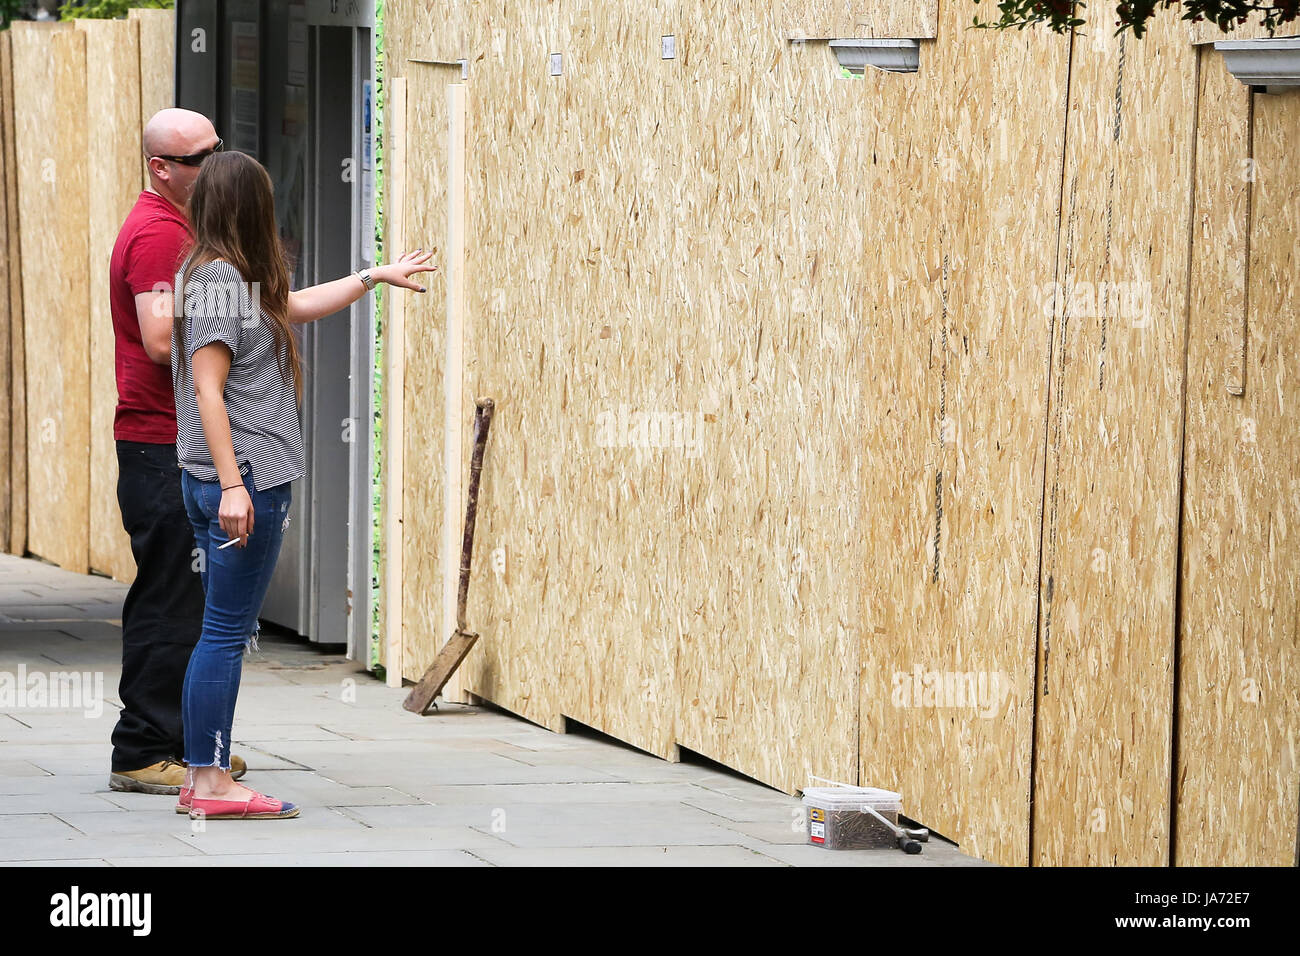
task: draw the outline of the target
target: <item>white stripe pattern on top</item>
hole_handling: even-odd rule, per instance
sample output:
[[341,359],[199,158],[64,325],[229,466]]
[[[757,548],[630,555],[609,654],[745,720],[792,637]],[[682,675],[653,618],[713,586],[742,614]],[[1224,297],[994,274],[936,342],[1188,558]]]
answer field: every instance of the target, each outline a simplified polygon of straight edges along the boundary
[[183,307],[187,363],[178,370],[180,347],[174,327],[171,357],[177,417],[177,461],[183,469],[202,481],[219,480],[203,429],[192,378],[192,356],[200,347],[221,341],[230,349],[232,360],[223,395],[228,414],[235,457],[242,475],[251,472],[256,490],[265,490],[306,475],[299,410],[285,345],[277,358],[274,345],[273,320],[255,301],[256,296],[234,265],[220,258],[195,269],[183,286],[180,271],[176,276],[176,303]]

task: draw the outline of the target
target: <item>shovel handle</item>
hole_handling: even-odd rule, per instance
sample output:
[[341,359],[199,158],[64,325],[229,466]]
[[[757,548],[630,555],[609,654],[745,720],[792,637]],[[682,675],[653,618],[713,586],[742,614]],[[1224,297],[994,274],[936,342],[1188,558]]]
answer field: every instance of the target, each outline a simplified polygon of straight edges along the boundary
[[465,618],[478,500],[479,485],[488,433],[494,412],[494,401],[490,398],[476,400],[473,446],[463,538],[456,612],[457,631],[467,631]]

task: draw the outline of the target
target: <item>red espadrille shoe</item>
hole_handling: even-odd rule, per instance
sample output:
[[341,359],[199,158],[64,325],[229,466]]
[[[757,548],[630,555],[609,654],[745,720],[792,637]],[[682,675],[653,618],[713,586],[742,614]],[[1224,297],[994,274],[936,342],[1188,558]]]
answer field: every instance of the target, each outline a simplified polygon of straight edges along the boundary
[[179,814],[188,814],[192,802],[194,790],[193,770],[187,766],[182,784],[179,791],[178,803],[175,808],[175,812]]
[[252,796],[246,800],[204,799],[192,796],[189,809],[190,819],[285,819],[298,816],[300,811],[296,805],[271,798],[251,790]]
[[[189,814],[193,793],[193,784],[192,771],[187,765],[184,782],[180,786],[178,802],[174,810],[178,814]],[[230,773],[232,780],[237,780],[246,773],[247,767],[244,759],[236,755],[232,755]]]

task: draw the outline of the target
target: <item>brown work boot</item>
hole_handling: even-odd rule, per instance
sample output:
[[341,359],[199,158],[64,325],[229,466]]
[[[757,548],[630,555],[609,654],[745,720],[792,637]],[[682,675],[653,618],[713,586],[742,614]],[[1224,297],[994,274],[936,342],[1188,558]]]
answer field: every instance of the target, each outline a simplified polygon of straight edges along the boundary
[[[185,781],[185,766],[169,759],[164,760],[137,771],[113,772],[110,777],[110,789],[117,791],[141,792],[162,795],[178,795]],[[246,773],[247,765],[243,758],[232,754],[230,771],[232,779],[238,779]]]
[[115,772],[111,772],[109,784],[111,790],[118,791],[140,792],[160,795],[179,794],[181,786],[184,782],[185,770],[184,765],[168,758],[140,770]]

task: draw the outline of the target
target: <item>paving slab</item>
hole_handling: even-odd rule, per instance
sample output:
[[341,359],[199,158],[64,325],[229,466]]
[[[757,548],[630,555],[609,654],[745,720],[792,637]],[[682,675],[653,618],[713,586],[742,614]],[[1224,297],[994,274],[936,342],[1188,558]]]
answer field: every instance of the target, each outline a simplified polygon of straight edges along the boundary
[[[192,820],[188,815],[175,813],[176,796],[147,795],[152,801],[147,809],[120,810],[112,814],[58,812],[57,819],[78,832],[90,836],[168,835],[181,837],[213,827],[230,825],[231,821],[214,821]],[[365,830],[365,825],[328,807],[314,807],[312,815],[312,829],[317,830],[338,829]],[[267,823],[273,821],[234,821],[241,823]]]
[[897,848],[887,848],[856,850],[830,850],[805,843],[799,845],[773,844],[755,840],[747,840],[742,844],[758,852],[793,866],[817,866],[840,867],[877,866],[893,867],[980,866],[991,865],[963,854],[944,842],[932,840],[927,843],[920,854],[910,855]]
[[[0,867],[47,867],[106,868],[113,865],[106,860],[102,859],[42,859],[38,860],[24,860],[18,861],[0,860]],[[168,858],[147,858],[140,858],[141,865],[155,866],[166,865],[162,862]]]
[[0,794],[12,792],[25,792],[20,790],[11,790],[7,788],[16,785],[17,778],[47,778],[52,776],[28,761],[14,760],[0,760]]
[[474,851],[477,855],[498,866],[587,867],[780,867],[788,864],[741,846],[675,846],[642,846],[482,849]]
[[0,861],[17,862],[31,860],[107,859],[114,856],[157,857],[179,856],[188,854],[199,855],[199,850],[188,848],[173,835],[151,834],[146,835],[92,836],[78,834],[74,836],[61,838],[31,837],[0,839]]
[[523,847],[657,846],[674,845],[736,845],[742,834],[714,824],[654,822],[613,815],[613,818],[595,818],[582,822],[508,827],[502,831],[490,830],[499,838],[513,845]]
[[354,830],[317,825],[329,809],[307,808],[301,817],[289,820],[255,821],[209,821],[205,832],[176,837],[189,846],[206,854],[249,854],[266,853],[294,857],[302,853],[357,851],[389,851],[467,849],[508,845],[499,839],[468,827],[370,828],[358,825]]
[[604,830],[632,825],[683,826],[714,825],[719,819],[679,803],[576,803],[563,805],[503,802],[494,806],[474,802],[441,804],[417,803],[387,806],[347,807],[343,811],[373,827],[463,825],[476,827],[512,842],[508,834],[557,825],[598,828]]
[[117,812],[121,809],[104,799],[101,794],[84,792],[68,789],[61,792],[7,795],[0,799],[0,817],[13,814],[51,813],[56,814],[65,812],[74,813],[82,812],[97,813]]
[[39,838],[43,837],[56,838],[67,837],[79,832],[58,817],[48,813],[18,813],[0,815],[0,840],[15,838]]
[[[457,867],[485,867],[493,865],[476,855],[486,851],[440,850],[436,850],[311,852],[296,854],[293,859],[294,866],[357,867],[409,867],[432,868]],[[145,866],[186,867],[270,867],[283,866],[285,862],[283,854],[261,853],[233,855],[207,855],[154,858],[111,858],[106,861],[95,861],[101,865],[119,867]],[[64,865],[60,860],[48,865]]]

